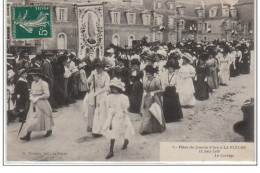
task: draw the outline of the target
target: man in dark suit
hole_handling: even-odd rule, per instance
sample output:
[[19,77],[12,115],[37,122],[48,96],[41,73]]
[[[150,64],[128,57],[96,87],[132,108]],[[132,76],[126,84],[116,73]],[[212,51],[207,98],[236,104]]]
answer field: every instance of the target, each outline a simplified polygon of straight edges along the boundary
[[42,57],[43,57],[42,70],[42,71],[48,79],[50,94],[49,100],[51,105],[53,109],[57,109],[58,108],[54,102],[53,95],[53,85],[54,81],[53,68],[51,62],[53,58],[54,55],[50,54],[43,54]]

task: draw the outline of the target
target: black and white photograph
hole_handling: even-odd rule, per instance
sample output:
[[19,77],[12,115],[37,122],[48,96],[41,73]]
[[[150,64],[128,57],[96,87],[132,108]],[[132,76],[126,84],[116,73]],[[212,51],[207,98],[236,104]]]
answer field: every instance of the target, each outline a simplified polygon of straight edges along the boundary
[[175,165],[193,162],[200,165],[211,163],[218,165],[238,164],[245,165],[256,165],[256,102],[256,33],[256,1],[252,0],[4,0],[4,50],[3,54],[4,72],[4,104],[3,122],[4,128],[4,165],[79,164],[85,165],[98,164],[164,164]]

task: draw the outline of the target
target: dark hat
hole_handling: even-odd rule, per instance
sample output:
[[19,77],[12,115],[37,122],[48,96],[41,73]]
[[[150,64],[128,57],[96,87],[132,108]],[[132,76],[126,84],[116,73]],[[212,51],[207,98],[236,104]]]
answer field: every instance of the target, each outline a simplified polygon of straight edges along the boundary
[[209,56],[210,55],[206,52],[202,53],[199,57],[199,59],[203,60],[204,61],[208,60]]
[[138,59],[132,59],[131,62],[132,67],[134,65],[138,65],[139,67],[141,63],[140,62]]
[[61,55],[57,58],[61,61],[60,62],[68,61],[68,56],[64,55]]
[[108,67],[110,66],[106,59],[104,57],[102,60],[98,59],[98,60],[94,65],[95,68],[99,67],[103,68]]
[[41,54],[37,54],[35,58],[34,57],[35,61],[42,61],[43,60],[43,56]]
[[153,67],[152,65],[147,65],[144,70],[147,72],[145,73],[148,73],[152,74],[152,75],[158,71],[158,69]]
[[35,68],[31,69],[28,73],[30,75],[35,75],[43,77],[45,77],[45,76],[42,72],[40,68]]
[[173,61],[168,61],[164,67],[167,68],[172,67],[174,69],[179,69],[180,67],[178,61],[172,62]]

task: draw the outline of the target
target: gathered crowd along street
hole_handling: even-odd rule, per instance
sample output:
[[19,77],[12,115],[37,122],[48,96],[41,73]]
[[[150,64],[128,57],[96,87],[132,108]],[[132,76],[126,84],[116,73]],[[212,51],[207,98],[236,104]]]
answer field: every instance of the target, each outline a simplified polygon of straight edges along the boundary
[[[7,89],[8,119],[8,124],[17,121],[15,117],[19,117],[19,122],[24,123],[23,131],[26,135],[19,139],[26,141],[34,140],[30,134],[35,131],[47,131],[45,137],[52,136],[53,116],[60,108],[69,107],[80,101],[83,108],[81,112],[86,121],[87,132],[92,134],[92,140],[104,136],[110,139],[110,150],[106,158],[113,158],[115,139],[122,139],[124,143],[121,150],[127,149],[129,138],[139,132],[142,136],[167,131],[167,124],[180,123],[185,116],[184,109],[195,109],[197,100],[206,102],[220,87],[228,87],[231,80],[241,75],[250,75],[250,52],[252,48],[251,42],[244,40],[228,42],[224,41],[217,42],[196,42],[192,40],[187,40],[176,44],[150,43],[144,42],[133,50],[127,50],[121,47],[112,45],[106,49],[106,55],[102,60],[98,59],[91,60],[87,57],[79,60],[74,53],[65,51],[63,54],[43,53],[30,60],[26,52],[18,58],[8,57],[8,85]],[[141,117],[140,129],[134,129],[130,116],[136,114]],[[249,98],[244,104],[252,104],[254,100]]]

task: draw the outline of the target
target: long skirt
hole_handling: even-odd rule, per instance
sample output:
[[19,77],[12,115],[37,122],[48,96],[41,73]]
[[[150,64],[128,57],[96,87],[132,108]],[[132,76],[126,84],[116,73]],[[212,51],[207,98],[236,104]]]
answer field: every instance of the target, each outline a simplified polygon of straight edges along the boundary
[[239,57],[236,57],[235,64],[236,68],[235,72],[237,76],[240,74],[241,70],[241,66],[239,61]]
[[231,64],[229,70],[230,68],[230,77],[236,77],[237,75],[236,69],[234,67],[233,63]]
[[229,66],[226,62],[225,64],[221,64],[219,75],[220,84],[225,84],[227,85],[229,81],[230,75]]
[[210,69],[210,73],[208,79],[208,84],[211,90],[212,89],[216,89],[219,87],[219,83],[218,79],[219,81],[218,77],[217,70],[214,70]]
[[95,134],[102,135],[102,129],[103,125],[106,120],[107,116],[106,101],[107,94],[106,93],[102,93],[104,94],[101,94],[97,96],[96,107],[94,111],[93,123],[92,134]]
[[185,79],[181,78],[179,80],[178,88],[179,98],[181,106],[188,107],[190,107],[195,106],[196,102],[195,96],[194,95],[195,91],[194,86],[192,79],[193,78],[189,78]]
[[241,73],[244,74],[249,74],[250,72],[250,68],[249,57],[244,58],[242,59],[242,63],[240,64],[241,68]]
[[[142,112],[142,116],[140,132],[141,134],[144,133],[161,133],[166,129],[164,115],[163,116],[162,104],[160,99],[158,95],[156,95],[153,97],[149,96],[151,95],[147,95],[142,99],[144,99],[141,112]],[[152,103],[156,103],[160,106],[161,110],[161,113],[162,125],[153,114],[149,110],[152,105]]]
[[198,100],[205,100],[209,98],[209,94],[210,90],[207,82],[205,82],[205,80],[206,76],[203,74],[197,74],[197,81],[195,81],[195,98]]
[[25,128],[27,132],[38,131],[46,131],[51,130],[53,125],[54,125],[52,114],[52,109],[48,100],[46,99],[43,99],[39,100],[35,103],[31,103],[27,118],[26,123],[26,128]]
[[135,133],[135,131],[131,121],[126,112],[125,114],[121,113],[122,114],[117,113],[116,115],[109,115],[108,114],[107,119],[103,126],[103,134],[106,138],[111,139],[128,139],[134,135]]
[[143,92],[143,85],[140,81],[136,81],[136,83],[135,81],[131,87],[131,91],[129,99],[130,105],[129,112],[134,113],[140,113],[141,104],[142,100]]
[[164,94],[163,101],[163,109],[165,120],[166,123],[170,122],[174,122],[179,120],[183,118],[183,115],[179,99],[179,96],[177,92],[176,94],[176,88],[174,87],[166,87]]

